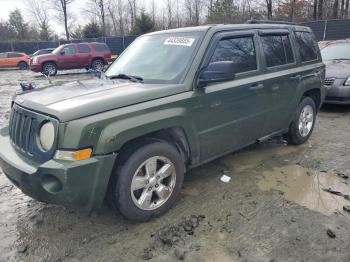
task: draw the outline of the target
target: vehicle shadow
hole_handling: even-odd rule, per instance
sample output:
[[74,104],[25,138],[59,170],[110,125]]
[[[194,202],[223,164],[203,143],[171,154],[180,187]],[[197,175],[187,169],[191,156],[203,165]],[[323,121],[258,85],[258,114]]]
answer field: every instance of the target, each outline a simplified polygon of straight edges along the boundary
[[335,113],[349,113],[350,111],[350,105],[340,105],[324,104],[323,106],[322,104],[321,110],[322,112]]

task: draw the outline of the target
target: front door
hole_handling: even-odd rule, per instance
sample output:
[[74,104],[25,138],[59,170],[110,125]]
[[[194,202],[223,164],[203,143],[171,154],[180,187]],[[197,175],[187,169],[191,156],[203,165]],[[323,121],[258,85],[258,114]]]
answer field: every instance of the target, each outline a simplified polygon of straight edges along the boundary
[[69,69],[76,68],[78,64],[77,57],[76,55],[77,51],[74,45],[66,45],[61,51],[61,52],[60,56],[58,60],[59,66],[62,69]]
[[230,61],[235,63],[236,70],[234,76],[234,80],[223,82],[215,82],[201,88],[197,88],[200,109],[195,119],[197,126],[201,148],[201,162],[219,155],[238,148],[253,142],[260,136],[261,129],[264,119],[264,86],[262,82],[257,81],[257,75],[259,75],[260,69],[259,61],[256,48],[257,42],[257,37],[254,30],[241,32],[223,33],[217,34],[214,38],[204,61],[203,68],[210,63],[221,61]]

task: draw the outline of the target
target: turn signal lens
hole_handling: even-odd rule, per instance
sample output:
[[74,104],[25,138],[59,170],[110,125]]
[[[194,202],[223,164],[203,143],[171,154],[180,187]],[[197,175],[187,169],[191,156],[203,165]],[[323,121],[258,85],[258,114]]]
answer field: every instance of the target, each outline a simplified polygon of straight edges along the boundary
[[73,158],[78,161],[79,160],[83,160],[89,158],[90,158],[91,154],[92,154],[92,150],[90,148],[86,148],[88,149],[85,149],[73,152],[72,155]]
[[84,149],[76,151],[67,151],[57,150],[55,153],[54,159],[60,160],[77,161],[84,160],[90,158],[92,154],[92,150],[91,148],[88,148]]

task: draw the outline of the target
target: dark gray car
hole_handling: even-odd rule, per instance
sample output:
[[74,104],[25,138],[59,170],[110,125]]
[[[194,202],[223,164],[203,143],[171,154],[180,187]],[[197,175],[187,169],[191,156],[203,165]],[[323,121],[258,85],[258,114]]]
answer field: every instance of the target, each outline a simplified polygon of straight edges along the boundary
[[327,87],[326,96],[324,103],[333,104],[350,104],[350,42],[343,40],[341,41],[336,41],[328,45],[321,50],[322,57],[324,62],[326,66],[326,76],[324,84]]

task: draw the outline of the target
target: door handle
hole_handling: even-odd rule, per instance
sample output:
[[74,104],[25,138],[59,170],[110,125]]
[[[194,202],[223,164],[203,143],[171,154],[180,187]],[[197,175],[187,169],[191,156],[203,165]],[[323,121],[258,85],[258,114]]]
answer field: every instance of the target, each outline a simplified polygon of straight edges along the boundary
[[291,76],[290,79],[293,80],[301,80],[301,75],[293,75],[295,76]]
[[264,85],[262,84],[254,84],[248,88],[250,89],[248,90],[255,91],[265,88],[264,87]]

